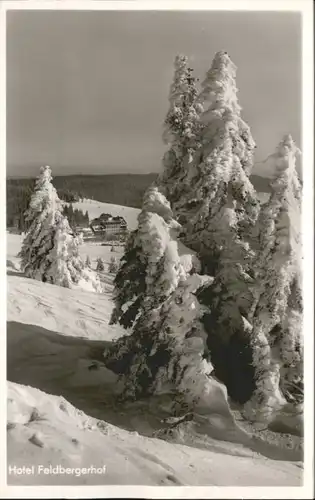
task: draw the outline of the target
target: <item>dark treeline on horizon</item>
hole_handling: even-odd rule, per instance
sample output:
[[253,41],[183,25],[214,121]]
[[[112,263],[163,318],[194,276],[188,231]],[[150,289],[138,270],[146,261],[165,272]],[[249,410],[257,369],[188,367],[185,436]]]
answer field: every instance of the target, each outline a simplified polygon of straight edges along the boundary
[[[132,174],[84,175],[56,176],[53,179],[53,183],[61,200],[71,203],[76,202],[83,198],[92,199],[103,202],[137,208],[141,208],[143,195],[148,186],[154,181],[158,174]],[[14,227],[21,231],[25,231],[25,222],[24,213],[28,206],[35,184],[35,178],[7,178],[7,227]]]
[[[141,208],[143,196],[145,191],[157,177],[158,173],[152,173],[148,174],[116,174],[100,175],[82,174],[59,176],[53,177],[53,183],[58,192],[60,199],[72,203],[78,201],[83,198],[92,199],[102,202],[137,208]],[[35,183],[35,178],[7,178],[7,226],[10,227],[14,226],[21,231],[25,231],[24,213],[28,206]],[[258,192],[269,192],[269,180],[253,174],[250,179]]]

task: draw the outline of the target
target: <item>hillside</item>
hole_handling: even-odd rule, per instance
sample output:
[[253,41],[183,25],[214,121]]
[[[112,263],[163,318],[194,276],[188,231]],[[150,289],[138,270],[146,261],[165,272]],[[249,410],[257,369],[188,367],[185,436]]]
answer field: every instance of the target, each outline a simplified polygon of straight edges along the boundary
[[[9,382],[8,390],[8,464],[14,463],[18,468],[30,462],[34,465],[35,471],[34,475],[8,476],[8,485],[82,485],[86,484],[180,486],[299,486],[301,469],[290,463],[269,460],[254,454],[246,454],[232,445],[229,451],[214,449],[212,451],[194,448],[142,436],[137,432],[131,432],[87,415],[70,404],[61,396],[51,395],[32,387]],[[53,467],[73,468],[72,474],[46,475],[41,472],[37,473],[39,467]],[[98,474],[84,474],[84,469],[92,466],[100,469]]]
[[101,202],[94,200],[84,199],[83,201],[74,203],[72,205],[74,210],[77,209],[82,211],[83,213],[88,212],[90,221],[95,218],[99,217],[103,213],[109,213],[114,216],[120,216],[124,218],[127,222],[128,230],[132,230],[136,229],[137,225],[137,219],[140,209],[107,203]]
[[[21,242],[21,236],[7,234],[7,263],[8,285],[7,312],[7,370],[9,383],[8,396],[8,464],[13,463],[19,467],[29,463],[47,467],[59,464],[64,467],[106,467],[106,473],[90,475],[52,475],[8,476],[9,484],[114,484],[252,486],[297,486],[302,483],[301,453],[291,441],[291,447],[281,447],[244,431],[233,415],[226,398],[226,393],[221,384],[215,381],[211,401],[212,415],[174,429],[173,435],[156,409],[154,398],[144,403],[118,405],[115,398],[120,386],[116,376],[103,365],[103,354],[109,343],[124,333],[120,327],[108,325],[112,307],[112,276],[107,275],[108,287],[103,295],[75,289],[71,290],[25,278],[19,271],[19,263],[16,256]],[[82,254],[98,253],[108,262],[110,255],[108,247],[84,244]]]

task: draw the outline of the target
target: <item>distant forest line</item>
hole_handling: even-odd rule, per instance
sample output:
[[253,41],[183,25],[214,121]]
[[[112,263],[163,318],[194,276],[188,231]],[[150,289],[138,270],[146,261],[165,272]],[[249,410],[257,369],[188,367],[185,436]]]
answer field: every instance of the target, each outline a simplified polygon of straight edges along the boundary
[[[60,198],[69,202],[75,202],[82,198],[93,199],[102,202],[137,208],[141,208],[143,196],[145,191],[157,177],[157,173],[149,174],[120,174],[98,175],[88,175],[54,176],[53,182]],[[7,227],[16,226],[19,230],[24,230],[24,213],[28,206],[35,183],[35,178],[7,178]],[[255,188],[258,192],[270,192],[269,180],[252,174],[251,180]]]

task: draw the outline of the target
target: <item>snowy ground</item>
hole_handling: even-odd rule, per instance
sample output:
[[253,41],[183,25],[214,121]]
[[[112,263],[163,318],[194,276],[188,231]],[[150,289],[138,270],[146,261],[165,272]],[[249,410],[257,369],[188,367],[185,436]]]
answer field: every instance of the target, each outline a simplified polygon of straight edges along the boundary
[[[267,460],[262,457],[236,456],[192,448],[142,436],[135,432],[129,432],[100,420],[92,418],[70,405],[64,398],[46,394],[36,389],[9,382],[8,399],[8,466],[34,465],[35,475],[21,476],[8,475],[8,482],[12,484],[127,484],[172,486],[176,485],[251,486],[264,486],[299,485],[300,469],[296,465]],[[93,466],[101,469],[106,465],[106,471],[99,474],[44,475],[37,466],[49,467],[58,465],[67,468],[87,468]]]
[[80,247],[80,254],[84,260],[89,256],[91,261],[92,269],[96,269],[97,260],[98,256],[102,258],[105,265],[106,270],[109,263],[112,257],[114,257],[119,261],[123,254],[123,246],[115,245],[111,251],[112,246],[104,246],[98,243],[94,243],[84,242]]
[[[34,474],[17,476],[13,474],[8,475],[8,484],[110,484],[260,486],[300,486],[302,479],[301,453],[297,450],[283,450],[247,435],[236,423],[225,399],[224,392],[219,386],[212,403],[212,415],[177,427],[173,433],[162,423],[153,400],[137,405],[117,405],[114,398],[120,387],[115,375],[104,367],[102,360],[104,350],[112,340],[124,333],[119,327],[108,326],[108,322],[112,308],[110,275],[106,293],[98,294],[77,290],[70,290],[24,278],[19,271],[18,254],[22,237],[7,234],[8,301],[7,306],[7,370],[9,382],[8,399],[8,466],[35,466]],[[75,468],[106,467],[106,472],[101,474],[64,475],[38,474],[37,465],[48,465]],[[108,262],[112,254],[109,247],[98,246],[96,252]],[[95,245],[85,244],[82,251],[96,259]]]
[[[100,257],[103,259],[105,266],[105,270],[107,270],[108,265],[110,262],[112,255],[119,261],[123,254],[123,246],[118,245],[114,245],[114,251],[111,251],[112,247],[109,245],[104,246],[97,242],[84,242],[80,247],[80,254],[84,261],[88,255],[90,258],[92,270],[96,268],[97,258]],[[19,259],[16,257],[21,247],[23,237],[20,235],[7,233],[7,263],[11,262],[12,269],[15,267],[18,271],[19,267]]]

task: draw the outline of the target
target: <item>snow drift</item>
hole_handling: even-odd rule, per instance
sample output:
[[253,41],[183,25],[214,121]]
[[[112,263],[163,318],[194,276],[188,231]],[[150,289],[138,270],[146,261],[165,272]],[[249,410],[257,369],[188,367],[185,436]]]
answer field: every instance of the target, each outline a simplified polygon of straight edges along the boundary
[[[47,394],[35,388],[9,382],[8,389],[8,466],[22,467],[30,463],[35,466],[35,473],[30,475],[20,475],[8,474],[8,485],[47,485],[122,484],[172,486],[176,485],[243,486],[298,486],[300,482],[300,469],[294,465],[281,462],[274,462],[258,456],[230,456],[226,453],[212,452],[170,443],[157,439],[143,437],[136,432],[129,432],[87,415],[70,404],[64,398]],[[72,474],[45,474],[38,471],[38,465],[48,468],[59,466],[73,469]],[[81,468],[87,469],[92,467],[105,471],[93,474],[83,473]]]

